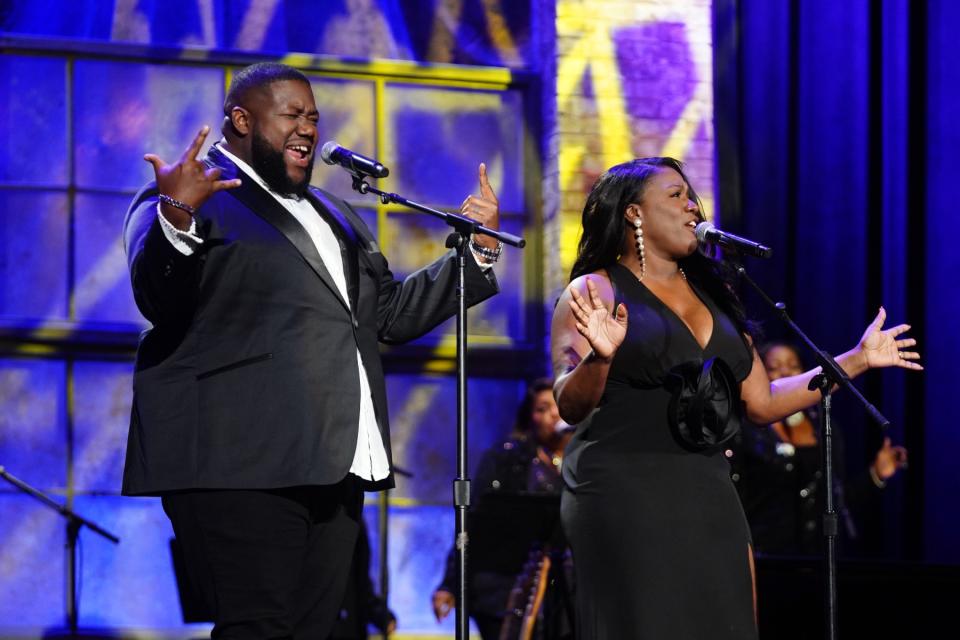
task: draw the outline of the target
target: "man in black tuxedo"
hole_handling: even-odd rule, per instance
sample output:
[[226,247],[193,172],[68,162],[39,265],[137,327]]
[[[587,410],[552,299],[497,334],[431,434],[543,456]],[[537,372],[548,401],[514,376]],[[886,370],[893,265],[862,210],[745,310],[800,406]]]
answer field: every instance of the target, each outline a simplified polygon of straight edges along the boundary
[[[125,220],[124,239],[136,303],[153,326],[141,339],[134,378],[134,398],[123,485],[124,495],[159,495],[181,545],[192,582],[215,612],[214,638],[326,638],[342,599],[362,506],[363,491],[392,487],[386,392],[377,342],[401,343],[421,335],[455,313],[456,261],[453,251],[402,281],[395,280],[369,229],[347,203],[309,184],[318,138],[318,114],[308,79],[290,66],[263,62],[236,73],[224,104],[223,138],[202,161],[196,158],[209,130],[205,126],[175,165],[148,154],[157,179],[137,193]],[[490,266],[500,247],[489,237],[474,237],[467,272],[468,304],[476,304],[498,291]],[[498,228],[498,201],[480,164],[480,196],[468,196],[460,210],[491,228]]]

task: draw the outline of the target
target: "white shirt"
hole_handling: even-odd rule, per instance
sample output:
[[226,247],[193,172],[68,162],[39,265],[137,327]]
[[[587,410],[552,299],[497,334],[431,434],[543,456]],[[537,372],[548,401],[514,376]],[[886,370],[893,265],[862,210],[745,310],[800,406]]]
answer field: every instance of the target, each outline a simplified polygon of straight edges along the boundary
[[[318,213],[308,199],[284,196],[271,190],[250,166],[218,144],[219,150],[232,161],[235,165],[269,193],[301,224],[315,245],[341,296],[349,307],[350,301],[348,294],[339,242],[330,226]],[[360,395],[358,439],[350,472],[366,480],[376,481],[386,478],[390,472],[385,447],[376,420],[369,383],[359,350],[356,351],[359,374]],[[158,215],[164,234],[178,251],[185,255],[191,255],[203,241],[196,233],[196,221],[192,221],[189,231],[179,231],[163,217],[158,205]]]

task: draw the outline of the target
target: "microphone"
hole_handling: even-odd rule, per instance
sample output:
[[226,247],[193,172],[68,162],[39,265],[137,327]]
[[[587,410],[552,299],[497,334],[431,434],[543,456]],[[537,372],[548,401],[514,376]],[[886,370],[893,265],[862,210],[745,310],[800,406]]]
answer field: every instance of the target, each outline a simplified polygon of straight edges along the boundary
[[697,239],[701,244],[706,243],[717,244],[723,248],[736,251],[742,254],[762,258],[769,258],[772,254],[772,249],[759,243],[717,229],[712,223],[705,221],[696,225],[695,232]]
[[389,170],[377,161],[345,148],[332,141],[328,141],[321,147],[320,157],[328,165],[338,164],[354,174],[381,178],[389,176]]
[[561,435],[576,430],[576,425],[571,425],[563,420],[561,418],[554,426],[554,430],[556,434]]

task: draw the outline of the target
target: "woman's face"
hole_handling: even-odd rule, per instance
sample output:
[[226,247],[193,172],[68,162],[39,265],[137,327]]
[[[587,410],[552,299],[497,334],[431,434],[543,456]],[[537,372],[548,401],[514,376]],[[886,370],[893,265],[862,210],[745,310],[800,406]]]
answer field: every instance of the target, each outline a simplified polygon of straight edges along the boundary
[[536,393],[531,411],[531,431],[538,443],[544,444],[556,437],[557,427],[560,420],[558,408],[554,399],[552,390],[547,389]]
[[698,243],[695,234],[695,226],[702,220],[696,203],[691,196],[688,186],[679,173],[671,168],[665,167],[656,171],[648,181],[639,204],[628,207],[627,212],[629,234],[633,235],[633,217],[637,215],[641,217],[645,248],[646,252],[655,252],[664,257],[673,258],[688,256],[696,250]]
[[764,365],[770,381],[801,374],[803,371],[799,356],[793,348],[781,345],[772,348],[767,352],[764,358]]

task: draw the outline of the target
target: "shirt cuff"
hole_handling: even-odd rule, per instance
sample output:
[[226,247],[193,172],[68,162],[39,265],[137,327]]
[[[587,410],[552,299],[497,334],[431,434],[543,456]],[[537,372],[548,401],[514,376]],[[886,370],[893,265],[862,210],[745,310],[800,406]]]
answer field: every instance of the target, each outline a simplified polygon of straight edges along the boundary
[[479,267],[484,273],[488,272],[492,268],[495,263],[493,262],[485,262],[479,254],[471,247],[470,251],[473,256],[476,263]]
[[178,229],[164,217],[160,208],[160,203],[157,204],[157,213],[161,228],[165,236],[175,249],[182,254],[186,256],[192,255],[199,246],[203,244],[203,239],[196,234],[196,220],[192,218],[190,227],[186,232]]

